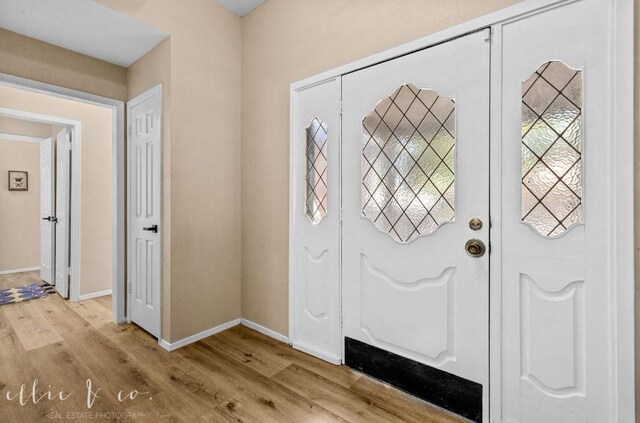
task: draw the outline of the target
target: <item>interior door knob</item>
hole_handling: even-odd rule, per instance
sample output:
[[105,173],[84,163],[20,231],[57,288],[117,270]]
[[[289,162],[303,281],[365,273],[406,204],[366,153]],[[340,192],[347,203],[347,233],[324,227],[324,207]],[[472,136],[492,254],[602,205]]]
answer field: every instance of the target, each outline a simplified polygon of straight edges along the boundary
[[465,245],[465,249],[468,255],[472,257],[477,258],[481,257],[485,254],[486,250],[486,246],[481,240],[477,239],[470,239]]
[[158,231],[158,225],[153,225],[149,227],[143,227],[143,231],[147,231],[155,233],[159,232]]

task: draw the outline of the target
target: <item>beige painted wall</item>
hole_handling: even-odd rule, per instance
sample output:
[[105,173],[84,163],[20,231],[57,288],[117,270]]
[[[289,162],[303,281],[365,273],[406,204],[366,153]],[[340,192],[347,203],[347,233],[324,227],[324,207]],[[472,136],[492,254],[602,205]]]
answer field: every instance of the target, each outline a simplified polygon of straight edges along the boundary
[[[34,143],[11,141],[0,136],[0,180],[3,184],[0,190],[0,271],[28,268],[40,266],[40,185],[39,144]],[[45,138],[50,137],[52,129],[51,125],[4,117],[0,117],[0,133]],[[7,170],[26,170],[29,174],[29,192],[10,192],[7,188]]]
[[[170,291],[170,317],[164,316],[163,338],[172,342],[240,317],[241,254],[240,245],[240,168],[241,30],[240,18],[212,0],[187,0],[178,2],[170,0],[97,0],[102,4],[170,34],[170,44],[130,68],[128,74],[130,96],[169,77],[171,128],[169,145],[164,146],[165,160],[170,156],[170,163],[164,162],[165,241],[170,242],[170,257],[164,252],[165,264],[169,273],[163,272],[164,292]],[[163,70],[153,69],[153,62],[162,62]],[[167,55],[170,63],[169,73],[166,69]],[[171,327],[165,327],[168,318]]]
[[81,295],[109,289],[112,283],[112,229],[113,215],[112,192],[113,188],[112,149],[112,109],[96,106],[33,92],[0,85],[0,107],[8,108],[82,121],[81,143],[81,210],[80,214],[81,234]]
[[[38,143],[12,141],[4,139],[0,136],[0,271],[14,270],[40,266],[40,148]],[[9,170],[28,171],[28,191],[8,191],[8,174]]]
[[0,116],[0,133],[5,133],[10,134],[36,137],[41,138],[47,138],[51,136],[52,126],[47,124],[38,123],[24,120],[4,117]]
[[0,28],[0,73],[4,73],[107,97],[120,100],[125,100],[127,95],[126,84],[126,69],[121,67],[6,30]]
[[284,334],[288,334],[288,243],[289,169],[289,85],[293,82],[353,61],[513,4],[517,0],[488,0],[484,1],[452,0],[326,0],[321,2],[310,0],[270,0],[242,18],[242,311],[243,317]]

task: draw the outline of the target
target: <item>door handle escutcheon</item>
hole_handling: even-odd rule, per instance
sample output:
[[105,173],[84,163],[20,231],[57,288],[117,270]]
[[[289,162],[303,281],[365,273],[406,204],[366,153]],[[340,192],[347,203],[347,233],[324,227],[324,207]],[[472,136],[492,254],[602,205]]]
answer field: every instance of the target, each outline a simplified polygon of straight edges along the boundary
[[486,250],[486,246],[481,240],[477,239],[470,239],[465,245],[465,249],[468,255],[472,257],[477,258],[481,257],[485,254]]
[[153,225],[149,227],[143,227],[143,231],[147,231],[155,233],[159,232],[158,231],[158,225],[154,225],[156,224]]

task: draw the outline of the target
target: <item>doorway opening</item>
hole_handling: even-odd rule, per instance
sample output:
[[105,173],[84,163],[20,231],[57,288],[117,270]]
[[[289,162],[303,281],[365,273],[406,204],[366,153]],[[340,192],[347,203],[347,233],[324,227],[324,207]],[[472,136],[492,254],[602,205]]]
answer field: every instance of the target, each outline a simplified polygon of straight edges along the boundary
[[[31,143],[38,152],[37,180],[31,177],[29,182],[38,189],[38,228],[35,232],[39,239],[38,263],[27,268],[30,273],[21,276],[53,285],[62,297],[77,301],[112,295],[110,307],[112,320],[117,323],[125,322],[124,255],[124,102],[62,88],[0,73],[0,89],[3,93],[0,105],[0,119],[49,129],[49,137],[32,137]],[[20,138],[26,135],[12,134]]]

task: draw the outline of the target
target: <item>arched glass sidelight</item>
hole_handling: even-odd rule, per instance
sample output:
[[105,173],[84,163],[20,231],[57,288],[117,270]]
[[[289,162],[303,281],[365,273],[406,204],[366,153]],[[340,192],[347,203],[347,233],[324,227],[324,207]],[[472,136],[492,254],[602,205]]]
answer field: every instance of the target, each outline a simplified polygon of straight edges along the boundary
[[327,140],[328,136],[327,125],[318,118],[314,117],[306,128],[306,215],[312,223],[317,224],[323,220],[327,213],[328,196],[327,169]]
[[582,71],[574,69],[559,61],[549,61],[538,68],[536,72],[522,84],[522,132],[521,147],[522,221],[529,225],[542,236],[549,237],[559,236],[573,225],[582,222],[582,197],[583,193],[582,168]]
[[421,89],[411,84],[404,84],[378,103],[373,111],[362,119],[362,214],[374,224],[377,229],[388,234],[398,242],[408,243],[423,235],[432,234],[441,224],[454,220],[455,212],[455,103],[453,99],[439,96],[434,90]]

